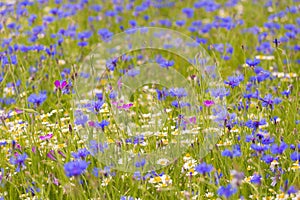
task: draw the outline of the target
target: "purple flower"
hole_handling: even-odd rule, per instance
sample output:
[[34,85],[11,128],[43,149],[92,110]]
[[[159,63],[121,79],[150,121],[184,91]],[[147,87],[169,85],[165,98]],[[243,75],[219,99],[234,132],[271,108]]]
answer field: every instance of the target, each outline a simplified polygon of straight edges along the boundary
[[42,140],[48,140],[52,138],[53,136],[53,134],[49,134],[51,133],[48,134],[44,136],[42,136],[38,137]]
[[214,105],[214,101],[212,100],[206,100],[203,102],[204,106],[209,107],[213,105]]
[[54,82],[54,84],[56,88],[56,89],[60,89],[61,90],[67,86],[68,84],[65,80],[61,81],[57,80]]
[[89,163],[84,160],[74,160],[76,161],[71,161],[65,164],[64,167],[65,172],[68,177],[77,176],[78,176],[84,173],[87,168],[89,164]]
[[204,174],[209,173],[213,170],[213,166],[205,163],[204,161],[203,163],[199,164],[196,166],[195,167],[195,171],[196,171],[201,174],[206,175]]

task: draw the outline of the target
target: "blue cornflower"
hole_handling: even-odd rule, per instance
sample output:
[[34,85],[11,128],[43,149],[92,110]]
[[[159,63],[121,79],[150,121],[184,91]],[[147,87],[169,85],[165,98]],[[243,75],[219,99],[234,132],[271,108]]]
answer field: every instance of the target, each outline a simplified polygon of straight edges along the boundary
[[269,164],[274,160],[276,159],[270,155],[265,155],[260,159],[262,160],[267,164]]
[[129,196],[122,196],[121,195],[120,200],[134,200],[136,198]]
[[175,62],[173,60],[169,60],[171,61],[165,59],[161,56],[157,56],[156,61],[160,66],[164,68],[168,68],[174,65]]
[[158,21],[160,22],[159,23],[163,26],[167,27],[171,27],[172,26],[172,22],[168,19],[162,19]]
[[29,156],[25,153],[21,154],[20,154],[15,157],[11,157],[10,159],[10,163],[14,165],[17,165],[17,167],[16,171],[19,172],[22,166],[22,168],[25,168],[26,167],[25,162],[25,161],[28,157]]
[[296,160],[300,161],[300,153],[295,151],[296,152],[291,153],[290,157],[292,161],[298,161]]
[[188,106],[190,106],[190,103],[186,102],[179,102],[176,100],[174,101],[172,101],[171,105],[177,108],[180,108],[178,107],[182,108]]
[[282,142],[280,145],[274,144],[271,146],[270,150],[272,154],[281,154],[285,151],[284,150],[288,148],[288,145],[286,143]]
[[[104,103],[105,102],[101,99],[102,100],[92,101],[89,103],[83,106],[85,107],[91,111],[94,112],[94,111],[99,112]],[[97,97],[99,99],[98,95]],[[99,95],[101,94],[97,94]]]
[[76,44],[80,47],[84,47],[88,45],[88,42],[84,41],[80,41]]
[[290,186],[288,190],[287,191],[288,195],[297,193],[298,191],[294,186]]
[[78,35],[77,36],[79,40],[82,40],[90,38],[93,34],[93,32],[89,31],[85,31],[78,33]]
[[231,88],[237,87],[240,83],[241,82],[244,80],[244,76],[242,75],[238,75],[240,76],[230,76],[228,77],[228,81],[224,81],[224,83],[230,86],[231,86]]
[[269,147],[264,145],[251,144],[251,149],[252,149],[259,153],[263,152],[267,150],[268,150]]
[[138,69],[131,69],[127,71],[129,72],[125,73],[129,76],[134,77],[138,75],[139,73],[140,75],[140,70]]
[[196,166],[195,167],[195,171],[196,171],[201,174],[206,175],[204,174],[209,173],[213,170],[213,166],[205,163],[204,161],[203,163],[199,164]]
[[173,60],[167,61],[169,60],[165,60],[165,61],[160,63],[160,66],[164,68],[168,68],[173,66],[175,62]]
[[110,123],[110,122],[106,120],[102,120],[99,124],[97,121],[96,126],[97,127],[98,127],[102,129],[103,131],[106,125],[107,127]]
[[136,144],[134,145],[144,143],[145,140],[144,135],[137,135],[139,136],[135,136],[133,140],[133,144]]
[[261,175],[257,174],[254,174],[250,180],[250,182],[254,184],[259,184],[257,185],[261,184],[261,177],[262,179]]
[[110,100],[111,99],[115,99],[117,97],[118,93],[116,91],[112,91],[109,95]]
[[254,67],[257,66],[260,62],[261,61],[257,59],[251,60],[252,59],[247,59],[246,61],[246,65],[247,63],[250,67]]
[[103,169],[99,168],[93,168],[92,172],[94,176],[99,177],[99,171],[100,173],[100,174],[106,176],[106,177],[109,176],[114,176],[117,174],[113,171],[112,170],[110,166],[105,166]]
[[269,137],[264,137],[261,141],[262,144],[267,145],[274,143],[275,139],[273,137],[267,136]]
[[31,94],[28,98],[28,102],[32,103],[35,105],[33,106],[38,106],[40,105],[46,100],[47,96],[45,92],[41,92],[40,94]]
[[180,27],[184,25],[185,25],[185,20],[177,20],[176,23],[176,25]]
[[260,98],[258,99],[262,101],[262,106],[265,107],[271,107],[269,108],[273,109],[273,105],[276,104],[278,104],[282,102],[283,101],[279,98],[275,98],[273,99],[271,94],[267,94],[264,98]]
[[128,22],[133,28],[137,26],[137,24],[136,20],[129,20],[129,22]]
[[108,30],[109,29],[104,28],[103,29],[99,29],[98,32],[98,36],[99,34],[102,38],[102,40],[106,41],[107,40],[113,36],[113,33]]
[[135,167],[140,168],[138,167],[142,167],[146,164],[146,160],[144,159],[140,160],[142,161],[138,161],[135,163]]
[[222,153],[222,156],[233,158],[234,157],[240,157],[242,155],[240,147],[240,145],[236,145],[232,148],[234,149],[231,151],[229,149],[225,149]]
[[75,113],[75,122],[73,122],[77,125],[80,125],[85,126],[85,124],[86,124],[88,120],[88,116],[83,114],[81,111],[79,111]]
[[65,164],[64,167],[65,172],[68,177],[77,176],[78,176],[84,173],[84,172],[87,168],[89,164],[89,162],[87,162],[84,160],[74,160],[76,161],[71,161]]
[[97,12],[100,12],[102,10],[102,6],[101,5],[95,4],[96,5],[92,5],[89,7],[92,11],[93,10]]
[[192,18],[194,14],[194,10],[191,8],[183,8],[182,11],[188,18]]
[[110,59],[106,61],[106,66],[110,71],[114,71],[114,70],[117,65],[117,59]]
[[218,189],[217,194],[220,196],[226,196],[224,197],[228,198],[237,192],[237,188],[233,188],[231,184],[226,185],[228,186],[222,186]]
[[212,96],[216,98],[220,98],[222,100],[224,97],[229,96],[230,93],[229,90],[225,89],[227,88],[221,87],[219,88],[211,89],[210,92]]
[[188,95],[185,89],[183,88],[173,88],[169,89],[169,94],[171,97],[175,97],[179,98],[186,97]]
[[76,152],[72,152],[72,156],[76,159],[80,159],[79,158],[83,159],[88,155],[91,153],[85,148],[81,148],[83,149],[80,149]]
[[11,64],[15,65],[19,64],[18,63],[16,55],[12,55],[10,56]]
[[245,127],[246,126],[249,128],[253,129],[253,133],[254,132],[259,128],[259,126],[265,125],[267,123],[265,119],[261,119],[260,121],[255,121],[249,120],[245,123]]
[[98,143],[97,141],[93,140],[91,140],[90,143],[89,147],[90,151],[91,154],[94,155],[100,152],[102,152],[103,153],[105,149],[109,148],[108,147],[108,144],[106,143]]
[[157,95],[158,100],[165,100],[168,95],[169,97],[169,91],[165,88],[161,89],[163,90],[156,89]]
[[140,171],[136,171],[135,173],[134,171],[133,178],[136,180],[141,180],[142,179],[142,175]]
[[32,194],[30,195],[35,196],[37,192],[40,192],[40,187],[39,189],[36,185],[35,187],[35,182],[32,182],[32,186],[30,186],[26,189],[26,193],[32,192],[30,193]]

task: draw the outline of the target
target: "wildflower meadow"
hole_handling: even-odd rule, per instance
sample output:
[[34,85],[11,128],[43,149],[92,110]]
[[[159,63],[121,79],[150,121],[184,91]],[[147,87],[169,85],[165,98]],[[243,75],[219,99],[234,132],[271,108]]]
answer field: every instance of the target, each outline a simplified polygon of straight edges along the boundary
[[0,199],[98,199],[103,200],[168,199],[300,199],[300,80],[300,0],[7,0],[0,3]]

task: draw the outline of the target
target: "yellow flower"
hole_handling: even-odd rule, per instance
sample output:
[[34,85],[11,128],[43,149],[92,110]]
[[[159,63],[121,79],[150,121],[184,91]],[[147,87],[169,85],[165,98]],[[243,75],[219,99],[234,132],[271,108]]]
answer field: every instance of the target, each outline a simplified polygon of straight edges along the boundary
[[110,138],[108,139],[108,143],[114,143],[114,140]]

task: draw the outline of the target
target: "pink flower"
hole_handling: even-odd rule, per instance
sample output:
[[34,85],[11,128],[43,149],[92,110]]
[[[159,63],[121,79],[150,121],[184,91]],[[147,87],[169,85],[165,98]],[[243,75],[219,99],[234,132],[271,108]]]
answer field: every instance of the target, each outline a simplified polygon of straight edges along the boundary
[[47,152],[47,157],[51,159],[52,160],[56,161],[55,154],[54,156],[54,152],[52,149],[48,154]]
[[133,104],[131,103],[127,104],[124,104],[121,106],[116,107],[119,109],[123,109],[126,110],[131,109],[129,108],[133,106]]
[[206,100],[203,102],[204,106],[209,107],[213,105],[214,105],[214,101],[212,100]]
[[95,127],[95,122],[93,121],[89,121],[88,124],[89,126],[94,127]]
[[196,116],[189,118],[190,123],[191,123],[195,124],[196,122]]
[[66,87],[67,86],[67,82],[66,81],[62,81],[56,80],[54,83],[54,84],[57,90],[58,89],[62,89]]
[[38,137],[42,140],[44,140],[51,139],[53,136],[53,134],[48,134],[44,136],[42,136]]

